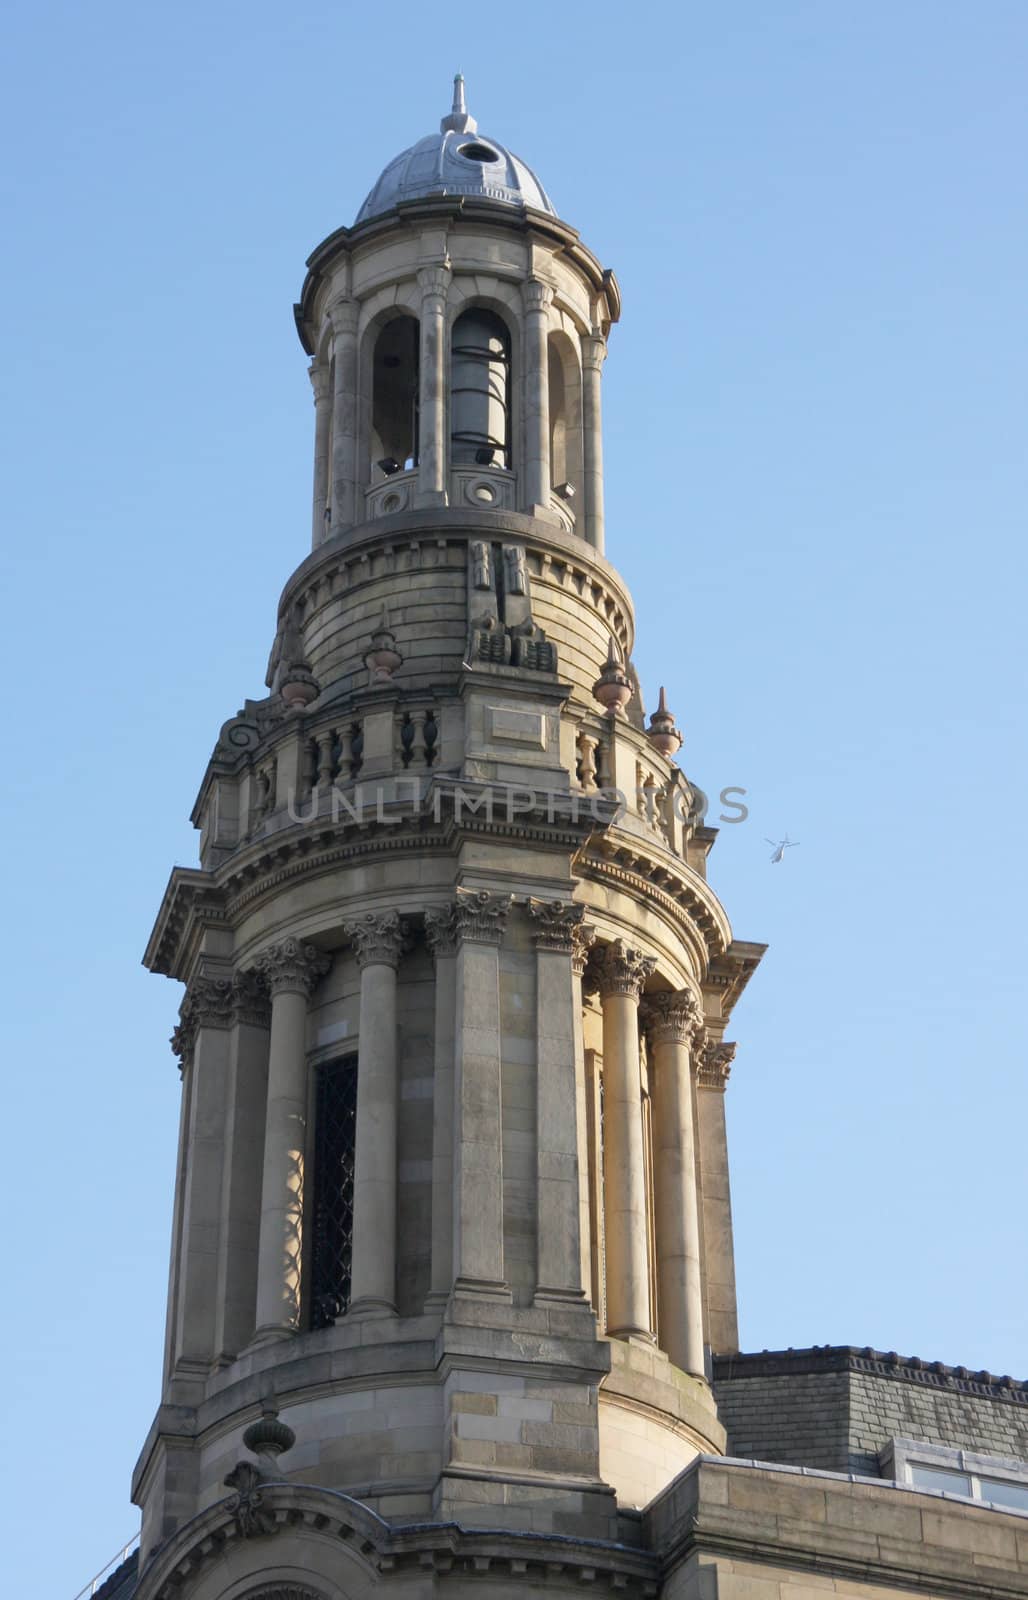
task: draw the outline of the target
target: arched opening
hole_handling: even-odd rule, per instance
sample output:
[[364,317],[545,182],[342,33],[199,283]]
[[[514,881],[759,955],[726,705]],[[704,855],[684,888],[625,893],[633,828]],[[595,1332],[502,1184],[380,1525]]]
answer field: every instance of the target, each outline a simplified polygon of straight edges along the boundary
[[379,482],[399,471],[414,469],[418,461],[419,405],[419,325],[413,316],[402,314],[392,319],[381,329],[375,342],[373,361],[371,448],[372,482]]
[[570,341],[565,335],[558,333],[550,336],[548,343],[548,389],[549,399],[551,482],[555,491],[570,501],[583,490],[582,398],[581,375],[576,356]]
[[510,338],[505,324],[497,314],[478,306],[463,313],[454,323],[451,350],[451,456],[453,465],[510,467]]

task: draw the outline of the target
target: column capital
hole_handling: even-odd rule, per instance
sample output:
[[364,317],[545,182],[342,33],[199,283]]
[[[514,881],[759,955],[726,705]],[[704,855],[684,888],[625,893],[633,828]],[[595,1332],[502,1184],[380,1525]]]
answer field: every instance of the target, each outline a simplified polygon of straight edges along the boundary
[[232,1019],[234,1024],[246,1024],[267,1028],[270,1024],[270,1010],[268,986],[263,974],[255,967],[238,971],[233,978],[233,1012]]
[[379,913],[369,912],[344,925],[344,932],[353,944],[357,962],[360,969],[377,964],[397,968],[409,930],[409,924],[394,910]]
[[314,402],[316,406],[323,406],[331,397],[330,371],[329,364],[317,358],[309,364],[308,373],[313,390]]
[[599,332],[595,331],[581,338],[581,346],[583,367],[596,372],[600,372],[607,353],[606,341]]
[[342,295],[331,303],[327,309],[327,313],[334,335],[356,334],[359,317],[359,301]]
[[257,959],[256,966],[267,984],[272,997],[285,992],[301,993],[310,996],[319,981],[329,970],[332,964],[332,955],[291,936],[267,948]]
[[594,954],[590,966],[591,980],[590,987],[598,990],[602,998],[621,996],[638,1001],[641,995],[643,983],[656,967],[656,959],[645,954],[618,938]]
[[[535,946],[538,950],[551,951],[574,956],[582,941],[585,906],[559,900],[552,901],[530,897],[527,903],[528,914],[536,925],[532,935]],[[589,930],[594,939],[596,930]]]
[[737,1046],[734,1042],[708,1040],[702,1044],[697,1052],[697,1082],[700,1087],[725,1092]]
[[424,924],[426,941],[434,960],[456,954],[458,939],[458,932],[456,918],[456,908],[453,902],[441,907],[427,909],[424,915]]
[[485,891],[471,891],[458,889],[454,911],[457,934],[460,941],[475,942],[499,946],[503,938],[507,918],[513,897],[509,895],[492,895]]
[[553,302],[554,292],[551,286],[537,279],[530,279],[522,283],[521,289],[523,301],[526,313],[544,313]]
[[424,266],[418,269],[417,276],[418,285],[424,296],[437,295],[443,298],[447,295],[452,276],[452,271],[449,261]]
[[643,1022],[652,1041],[657,1044],[670,1043],[689,1045],[700,1031],[702,1024],[702,1009],[695,993],[690,988],[676,991],[668,991],[647,995],[642,1005]]

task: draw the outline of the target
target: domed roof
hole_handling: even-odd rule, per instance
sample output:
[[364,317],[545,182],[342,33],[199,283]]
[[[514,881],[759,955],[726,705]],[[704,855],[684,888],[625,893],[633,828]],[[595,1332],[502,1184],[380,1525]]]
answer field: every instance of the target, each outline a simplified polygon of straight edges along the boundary
[[533,171],[496,140],[479,135],[476,121],[467,113],[463,77],[455,77],[452,113],[441,120],[439,133],[426,137],[396,157],[385,168],[359,211],[357,224],[387,212],[401,202],[433,195],[470,195],[521,208],[529,207],[556,216],[555,209]]

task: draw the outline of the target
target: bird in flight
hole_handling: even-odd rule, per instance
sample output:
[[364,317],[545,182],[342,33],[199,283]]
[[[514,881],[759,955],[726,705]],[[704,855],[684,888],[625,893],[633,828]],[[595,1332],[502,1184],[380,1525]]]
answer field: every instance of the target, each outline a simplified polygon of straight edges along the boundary
[[766,837],[766,843],[773,845],[773,853],[770,859],[771,864],[779,864],[784,858],[784,854],[787,849],[796,847],[800,841],[790,841],[787,834],[784,839],[776,842]]

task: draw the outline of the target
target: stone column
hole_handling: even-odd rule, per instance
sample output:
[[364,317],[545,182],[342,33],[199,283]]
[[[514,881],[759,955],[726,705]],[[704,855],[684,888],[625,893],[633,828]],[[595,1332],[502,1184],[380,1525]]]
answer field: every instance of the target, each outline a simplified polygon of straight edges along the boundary
[[583,930],[584,907],[564,902],[531,899],[527,909],[536,926],[533,938],[536,951],[537,991],[536,1014],[536,1214],[537,1274],[535,1301],[582,1301],[588,1277],[588,1249],[582,1250],[583,1199],[582,1180],[585,1151],[585,1097],[582,1028],[581,973],[593,930]]
[[226,1127],[222,1183],[215,1334],[215,1359],[221,1366],[231,1361],[253,1338],[255,1327],[260,1213],[267,1098],[270,1010],[266,986],[260,973],[246,969],[234,975],[232,989],[232,1020],[226,1089]]
[[417,274],[421,295],[419,370],[420,375],[418,487],[416,497],[417,506],[446,505],[448,497],[447,492],[447,353],[446,304],[451,275],[449,263],[421,268]]
[[333,332],[334,383],[333,387],[331,456],[332,462],[331,513],[328,535],[333,536],[361,519],[357,501],[360,478],[357,455],[358,441],[358,336],[359,304],[354,299],[339,298],[328,309]]
[[701,1008],[691,990],[649,995],[642,1009],[652,1049],[653,1149],[658,1306],[660,1344],[675,1365],[697,1376],[704,1376],[703,1307],[690,1048],[701,1023]]
[[604,1200],[606,1255],[607,1332],[614,1337],[638,1336],[651,1340],[646,1190],[641,1096],[638,1007],[643,983],[657,963],[619,939],[604,949],[595,967],[603,1014],[604,1099]]
[[397,1035],[397,971],[407,928],[396,911],[367,914],[344,928],[353,943],[361,974],[355,1147],[354,1210],[350,1315],[387,1315],[396,1313],[396,1259],[398,1068]]
[[709,1038],[698,1045],[696,1052],[696,1097],[700,1203],[701,1207],[707,1342],[715,1354],[733,1354],[739,1348],[731,1204],[724,1101],[724,1095],[737,1045]]
[[510,1291],[504,1277],[499,953],[512,896],[459,890],[454,914],[458,941],[456,982],[454,1076],[454,1289],[458,1294],[510,1300]]
[[225,1139],[225,1087],[232,1016],[232,979],[198,974],[189,980],[180,1010],[180,1022],[172,1042],[181,1054],[188,1105],[182,1184],[173,1333],[171,1344],[171,1373],[178,1376],[205,1376],[214,1359],[217,1272],[221,1211],[220,1198]]
[[606,344],[601,335],[596,331],[582,339],[583,401],[584,490],[585,538],[602,554],[604,549],[604,505],[601,382],[602,365],[606,355]]
[[548,343],[548,312],[553,296],[549,286],[537,280],[530,280],[522,285],[524,313],[522,404],[523,427],[522,432],[521,503],[530,513],[534,508],[549,509],[550,487],[550,441]]
[[296,938],[287,938],[264,952],[257,963],[271,993],[271,1026],[258,1262],[256,1341],[261,1342],[294,1334],[300,1323],[303,1196],[307,1101],[306,1027],[308,998],[331,965],[331,957]]
[[320,359],[310,363],[309,374],[314,394],[315,414],[315,442],[312,520],[312,548],[316,549],[331,533],[329,497],[332,409],[332,397],[329,365]]
[[455,1018],[457,934],[454,905],[425,912],[425,930],[435,969],[435,1012],[434,1035],[431,1278],[426,1310],[445,1305],[453,1286],[453,1194],[454,1166],[453,1145]]

